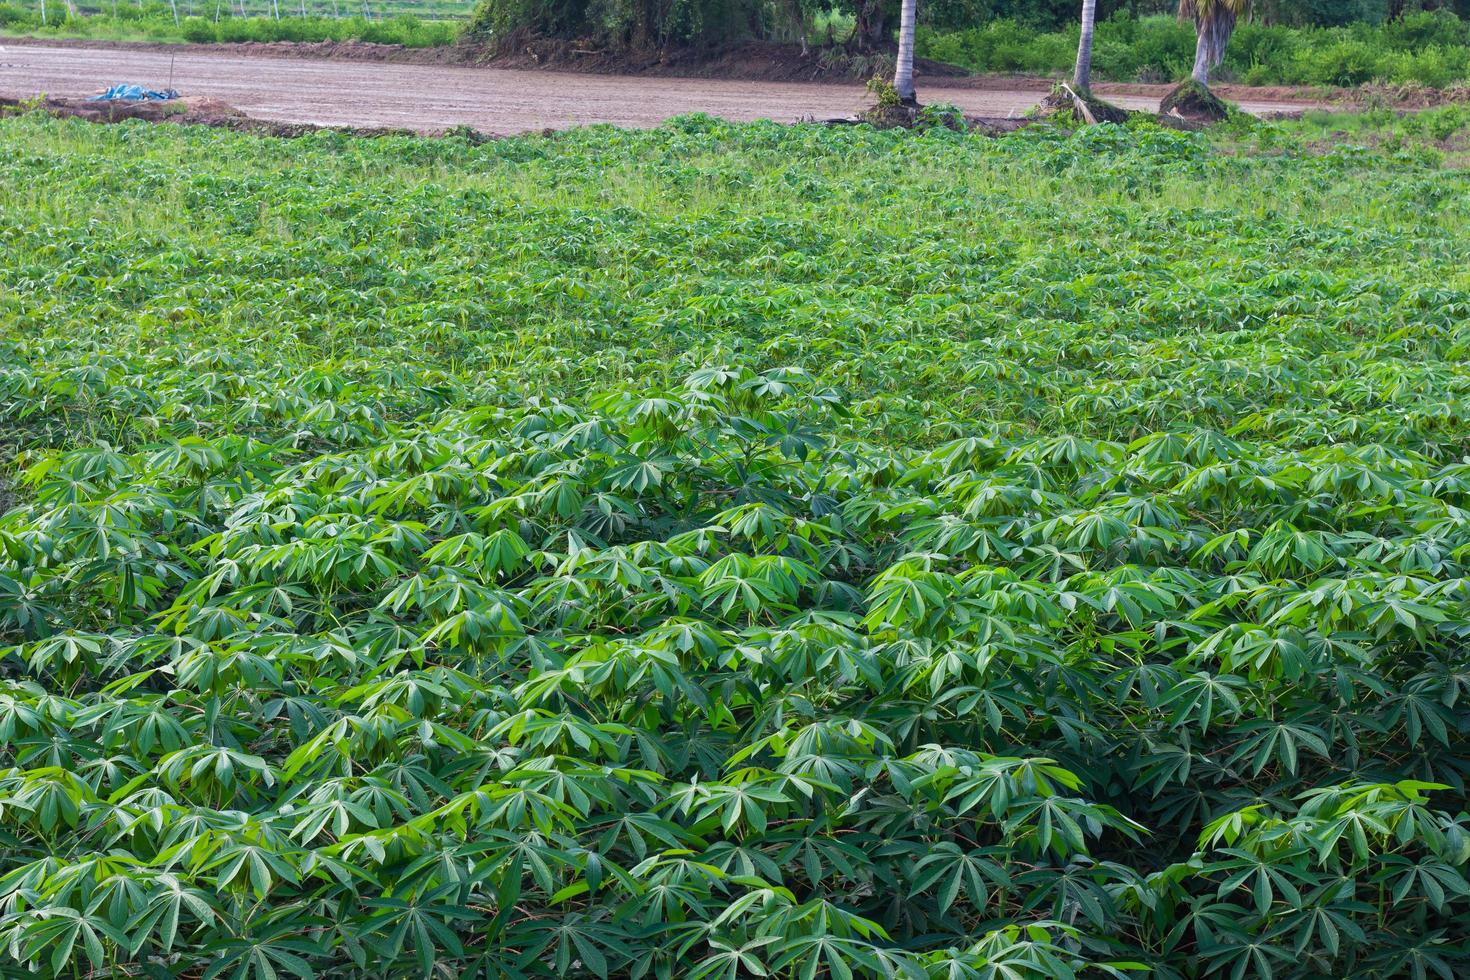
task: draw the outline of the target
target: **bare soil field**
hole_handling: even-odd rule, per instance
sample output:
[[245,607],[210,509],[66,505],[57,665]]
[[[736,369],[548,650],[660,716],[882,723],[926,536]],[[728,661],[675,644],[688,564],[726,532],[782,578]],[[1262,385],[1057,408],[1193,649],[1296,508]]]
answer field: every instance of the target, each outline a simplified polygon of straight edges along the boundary
[[[654,126],[673,116],[699,111],[734,121],[768,118],[782,122],[851,115],[871,100],[860,84],[606,75],[326,57],[317,58],[199,47],[45,45],[0,41],[0,96],[26,99],[40,94],[79,99],[119,82],[174,87],[187,96],[221,101],[256,119],[282,123],[361,128],[400,128],[429,133],[464,125],[489,134],[507,134],[601,123],[635,127]],[[933,78],[919,93],[924,102],[952,102],[970,115],[996,117],[1018,116],[1037,103],[1050,86],[1043,80]],[[1250,89],[1226,92],[1246,110],[1258,114],[1298,111],[1314,103],[1273,90],[1256,99]],[[1097,91],[1126,108],[1155,110],[1168,86],[1099,86]]]

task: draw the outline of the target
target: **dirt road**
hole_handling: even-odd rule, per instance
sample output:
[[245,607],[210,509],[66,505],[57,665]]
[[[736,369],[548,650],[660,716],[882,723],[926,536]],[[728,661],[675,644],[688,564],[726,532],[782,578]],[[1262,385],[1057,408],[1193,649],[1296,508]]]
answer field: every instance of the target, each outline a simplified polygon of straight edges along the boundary
[[[599,123],[650,127],[678,114],[702,112],[737,121],[767,118],[784,122],[849,115],[871,100],[859,85],[608,76],[448,66],[253,57],[222,51],[163,52],[0,43],[0,95],[26,97],[42,94],[80,98],[119,82],[161,87],[169,83],[186,95],[220,98],[258,119],[337,126],[403,128],[427,132],[464,124],[488,133],[503,134]],[[925,102],[950,102],[975,115],[1007,117],[1022,114],[1045,93],[1045,83],[1000,89],[937,81],[920,87]],[[1156,109],[1162,92],[1138,95],[1139,86],[1128,86],[1131,94],[1109,96],[1129,108]],[[1245,101],[1242,107],[1257,113],[1301,109],[1301,103]]]

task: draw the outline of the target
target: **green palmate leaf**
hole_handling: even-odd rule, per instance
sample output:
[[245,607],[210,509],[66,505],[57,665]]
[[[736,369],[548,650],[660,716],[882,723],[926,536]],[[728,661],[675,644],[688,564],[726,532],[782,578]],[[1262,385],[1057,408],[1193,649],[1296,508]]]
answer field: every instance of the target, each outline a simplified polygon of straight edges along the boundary
[[[1456,171],[1464,110],[1451,105],[1412,116],[1265,122],[1187,133],[1143,121],[1002,135],[676,119],[655,130],[593,128],[488,141],[316,131],[287,141],[225,128],[85,125],[30,112],[0,118],[0,969],[18,976],[344,977],[1233,978],[1470,975],[1470,821],[1464,804],[1470,725],[1470,412],[1465,411],[1470,221]],[[788,20],[878,23],[862,5],[746,10],[702,1],[668,6],[683,32]],[[1466,46],[1441,15],[1415,57],[1445,59]],[[1411,16],[1384,31],[1428,31]]]
[[[23,959],[43,963],[54,975],[61,974],[67,967],[84,958],[92,970],[101,970],[116,954],[116,947],[128,946],[127,937],[104,919],[80,913],[72,909],[63,907],[40,910],[20,934],[24,946]],[[110,952],[103,942],[111,942],[115,948]]]

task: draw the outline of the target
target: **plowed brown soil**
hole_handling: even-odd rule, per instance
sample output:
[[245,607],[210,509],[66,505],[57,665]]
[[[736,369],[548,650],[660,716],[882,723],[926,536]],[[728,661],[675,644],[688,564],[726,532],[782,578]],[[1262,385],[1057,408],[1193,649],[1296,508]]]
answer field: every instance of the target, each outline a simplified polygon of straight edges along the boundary
[[[859,84],[627,76],[325,58],[287,57],[194,47],[188,49],[64,46],[0,43],[0,95],[24,99],[41,94],[79,99],[120,81],[158,87],[169,83],[188,96],[221,100],[254,118],[284,123],[432,132],[463,125],[494,135],[600,123],[652,127],[675,115],[702,112],[737,121],[767,118],[784,122],[851,115],[872,100]],[[955,103],[971,116],[1016,117],[1037,103],[1050,87],[1047,82],[936,78],[920,88],[923,101]],[[1169,86],[1099,86],[1097,91],[1123,107],[1154,110]],[[1297,98],[1255,99],[1238,90],[1224,93],[1253,113],[1291,112],[1312,104]]]

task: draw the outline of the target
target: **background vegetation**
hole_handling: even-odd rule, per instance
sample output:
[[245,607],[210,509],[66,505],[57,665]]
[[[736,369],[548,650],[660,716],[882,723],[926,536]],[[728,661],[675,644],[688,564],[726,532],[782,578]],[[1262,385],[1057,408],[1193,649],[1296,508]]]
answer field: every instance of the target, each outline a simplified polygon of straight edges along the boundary
[[[294,4],[271,0],[154,2],[85,4],[72,15],[60,0],[50,0],[44,18],[39,0],[0,2],[0,32],[206,42],[359,40],[422,47],[450,44],[465,31],[491,41],[521,32],[634,48],[714,46],[755,39],[854,49],[889,44],[897,22],[895,4],[881,0],[687,0],[651,5],[622,0],[482,0],[302,0]],[[1456,15],[1456,4],[1359,0],[1341,4],[1309,0],[1265,0],[1232,39],[1220,78],[1256,84],[1355,86],[1369,80],[1446,87],[1470,80],[1470,22]],[[919,55],[983,72],[1016,72],[1060,77],[1070,71],[1077,48],[1077,3],[1066,0],[928,0],[920,5]],[[1188,74],[1194,55],[1194,29],[1171,15],[1174,5],[1163,0],[1102,1],[1093,65],[1098,78],[1119,81],[1174,81]]]
[[[1242,22],[1232,37],[1218,78],[1258,85],[1302,85],[1355,86],[1372,80],[1445,87],[1470,80],[1470,23],[1446,11],[1412,14],[1397,20],[1375,24],[1363,21],[1340,27],[1296,27],[1258,22]],[[1058,75],[1069,71],[1077,50],[1078,30],[1075,24],[1051,33],[1011,20],[991,20],[963,30],[920,29],[919,55],[964,66],[973,70]],[[1110,80],[1173,81],[1188,75],[1195,55],[1194,25],[1164,16],[1135,19],[1117,16],[1098,25],[1094,47],[1094,72]]]
[[0,415],[7,500],[0,524],[0,954],[16,975],[389,976],[1144,977],[1464,976],[1469,970],[1470,587],[1470,200],[1463,171],[1443,169],[1465,145],[1467,113],[1449,108],[1321,153],[1332,118],[1202,136],[1144,126],[981,136],[680,121],[653,133],[590,129],[545,139],[258,139],[210,129],[0,120]]
[[279,18],[269,15],[240,15],[224,8],[205,10],[181,8],[177,19],[169,5],[152,2],[140,4],[120,3],[107,11],[73,16],[53,4],[43,20],[39,7],[0,3],[0,32],[46,36],[215,43],[264,42],[278,41],[305,42],[355,40],[415,47],[430,47],[451,44],[460,36],[460,24],[448,19],[423,19],[416,14],[402,13],[387,17],[342,10],[342,16],[285,14]]

